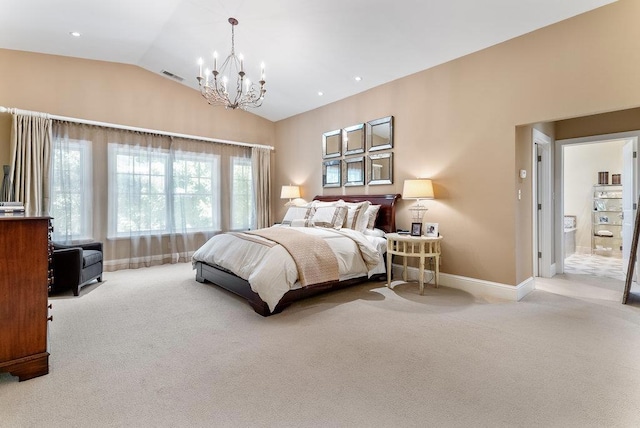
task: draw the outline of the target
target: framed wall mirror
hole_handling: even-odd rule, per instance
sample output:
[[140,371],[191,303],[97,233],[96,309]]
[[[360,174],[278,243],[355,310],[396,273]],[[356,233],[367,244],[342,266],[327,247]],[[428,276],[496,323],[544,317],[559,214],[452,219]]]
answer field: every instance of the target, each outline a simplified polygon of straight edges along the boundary
[[383,150],[393,148],[393,116],[389,116],[387,117],[367,122],[367,129],[366,133],[367,139],[367,146],[369,151]]
[[379,154],[369,155],[367,169],[369,173],[368,184],[371,185],[393,184],[393,153],[385,153]]
[[323,187],[327,188],[330,187],[341,187],[341,160],[330,160],[323,162]]
[[345,159],[343,165],[344,186],[363,186],[365,183],[365,161],[364,157],[355,157],[353,158]]
[[344,127],[343,133],[343,137],[344,155],[349,155],[361,153],[364,153],[365,149],[365,129],[364,124],[359,124],[345,128]]
[[341,155],[342,143],[342,130],[334,130],[323,134],[323,158],[329,158],[338,157]]

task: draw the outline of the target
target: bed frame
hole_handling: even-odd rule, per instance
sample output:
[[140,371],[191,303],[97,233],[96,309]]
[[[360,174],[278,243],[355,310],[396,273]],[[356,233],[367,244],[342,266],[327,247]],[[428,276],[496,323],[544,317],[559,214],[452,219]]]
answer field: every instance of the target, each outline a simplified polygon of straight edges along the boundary
[[[299,289],[291,290],[284,295],[274,310],[270,312],[268,305],[260,299],[259,295],[252,290],[248,282],[223,268],[201,262],[196,262],[196,281],[203,283],[209,282],[246,299],[252,308],[259,314],[265,317],[280,312],[293,302],[331,290],[344,288],[349,286],[367,281],[367,276],[341,281],[334,281],[312,285]],[[395,205],[402,195],[396,194],[383,194],[385,195],[325,196],[316,196],[313,200],[326,201],[333,201],[341,199],[347,202],[356,202],[369,201],[375,205],[381,205],[376,221],[375,227],[388,232],[395,232]]]

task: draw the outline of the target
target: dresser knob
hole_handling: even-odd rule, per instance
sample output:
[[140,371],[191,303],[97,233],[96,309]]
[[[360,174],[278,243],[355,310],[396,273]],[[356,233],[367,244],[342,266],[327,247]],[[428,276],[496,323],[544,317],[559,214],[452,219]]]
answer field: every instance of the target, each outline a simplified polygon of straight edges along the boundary
[[52,304],[49,304],[48,307],[50,309],[52,309]]
[[49,321],[53,321],[53,316],[50,316],[46,319]]

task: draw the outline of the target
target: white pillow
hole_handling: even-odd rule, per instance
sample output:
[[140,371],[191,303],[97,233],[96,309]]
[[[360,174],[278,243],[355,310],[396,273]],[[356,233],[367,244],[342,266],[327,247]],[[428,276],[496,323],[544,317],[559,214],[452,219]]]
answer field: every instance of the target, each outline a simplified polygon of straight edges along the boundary
[[318,227],[324,227],[338,229],[342,227],[345,218],[347,214],[347,210],[346,206],[320,206],[315,208],[315,210],[312,215],[311,219],[314,225]]
[[374,229],[375,224],[380,207],[380,205],[371,205],[367,208],[366,212],[367,218],[367,229]]
[[348,209],[347,216],[345,222],[344,227],[355,230],[363,233],[365,229],[366,230],[368,222],[368,217],[366,211],[370,204],[370,201],[362,201],[364,202],[352,203],[345,203]]
[[311,205],[315,208],[320,207],[342,206],[344,206],[347,204],[341,199],[334,201],[322,201],[316,200],[312,201]]
[[284,225],[291,225],[292,221],[297,220],[306,220],[310,218],[313,214],[314,209],[310,204],[305,206],[290,206],[287,211],[281,223]]
[[365,229],[364,232],[365,235],[377,237],[384,237],[385,233],[384,231],[380,229],[375,228],[373,229]]

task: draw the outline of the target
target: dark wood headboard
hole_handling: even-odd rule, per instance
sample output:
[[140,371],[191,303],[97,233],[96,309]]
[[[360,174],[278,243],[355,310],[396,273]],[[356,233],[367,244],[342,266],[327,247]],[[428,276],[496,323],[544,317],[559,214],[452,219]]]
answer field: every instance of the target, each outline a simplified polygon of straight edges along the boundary
[[401,194],[385,194],[381,195],[343,195],[325,196],[319,195],[314,197],[314,200],[325,201],[334,201],[342,199],[346,202],[358,202],[369,201],[374,205],[379,205],[381,206],[376,220],[375,227],[388,233],[396,231],[395,222],[395,206],[397,201],[401,198]]

